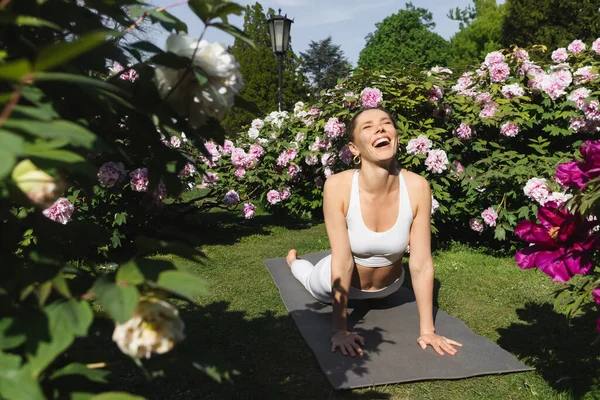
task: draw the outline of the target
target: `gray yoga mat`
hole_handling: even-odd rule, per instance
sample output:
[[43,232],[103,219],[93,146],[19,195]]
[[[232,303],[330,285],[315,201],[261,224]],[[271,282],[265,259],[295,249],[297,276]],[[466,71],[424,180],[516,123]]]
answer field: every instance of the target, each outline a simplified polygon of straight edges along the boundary
[[[419,333],[419,319],[413,292],[405,287],[384,299],[360,301],[349,304],[348,315],[348,328],[365,337],[364,357],[345,357],[338,351],[332,354],[329,340],[331,328],[331,306],[316,301],[293,276],[284,258],[265,259],[265,264],[279,290],[284,303],[305,340],[316,356],[318,362],[334,389],[349,389],[377,385],[436,379],[457,379],[482,375],[528,371],[533,370],[491,341],[474,333],[461,321],[438,309],[434,310],[436,331],[463,344],[456,356],[438,356],[430,346],[424,351],[415,343]],[[300,256],[314,263],[331,252],[326,251]]]

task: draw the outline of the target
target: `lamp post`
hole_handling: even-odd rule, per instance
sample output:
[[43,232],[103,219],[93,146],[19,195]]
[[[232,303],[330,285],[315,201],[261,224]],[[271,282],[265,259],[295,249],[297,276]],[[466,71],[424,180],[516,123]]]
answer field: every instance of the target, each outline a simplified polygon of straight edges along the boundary
[[273,53],[277,56],[278,64],[278,97],[279,111],[281,111],[283,102],[282,99],[282,79],[281,60],[283,55],[287,53],[289,42],[291,25],[294,21],[287,18],[287,14],[284,16],[281,15],[281,9],[278,10],[279,14],[273,17],[268,20],[269,28],[269,32],[271,40]]

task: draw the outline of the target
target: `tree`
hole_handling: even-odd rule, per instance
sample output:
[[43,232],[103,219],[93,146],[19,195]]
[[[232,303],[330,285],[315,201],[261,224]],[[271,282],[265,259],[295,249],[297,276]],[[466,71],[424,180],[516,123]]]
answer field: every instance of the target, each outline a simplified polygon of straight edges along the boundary
[[431,67],[437,65],[445,65],[448,59],[449,43],[439,35],[431,31],[435,26],[431,12],[422,8],[416,8],[409,2],[404,10],[385,18],[382,22],[376,24],[376,31],[367,35],[365,48],[360,52],[358,64],[359,67],[377,69],[392,66],[408,66]]
[[598,0],[506,0],[506,17],[502,26],[503,45],[508,46],[515,44],[521,47],[531,46],[537,44],[547,45],[550,50],[560,47],[566,47],[572,40],[579,39],[590,45],[593,40],[600,36],[600,17]]
[[502,48],[502,25],[505,17],[506,9],[504,4],[498,5],[495,0],[473,0],[474,4],[464,9],[455,8],[447,15],[451,19],[459,21],[459,31],[450,39],[450,48],[449,65],[452,69],[461,70],[477,64],[488,53]]
[[348,70],[347,66],[348,61],[339,45],[332,44],[332,37],[330,36],[318,42],[313,41],[309,44],[309,48],[306,53],[300,53],[302,61],[302,70],[305,76],[311,83],[313,95],[318,96],[321,90],[332,88],[337,84],[337,79],[344,76]]
[[[236,39],[230,51],[241,65],[241,71],[245,85],[239,93],[243,98],[253,102],[257,105],[261,115],[267,114],[278,109],[278,83],[277,60],[271,49],[271,42],[268,32],[268,16],[276,15],[273,9],[269,9],[266,16],[262,7],[258,2],[253,5],[246,7],[244,22],[244,33],[253,40],[256,45],[256,49],[252,49],[246,42]],[[306,99],[307,90],[304,85],[304,80],[299,67],[300,61],[293,51],[290,38],[290,45],[287,54],[282,57],[282,96],[285,109],[292,109],[294,103]],[[257,116],[238,108],[230,110],[222,124],[229,135],[237,134],[242,126],[249,124]]]

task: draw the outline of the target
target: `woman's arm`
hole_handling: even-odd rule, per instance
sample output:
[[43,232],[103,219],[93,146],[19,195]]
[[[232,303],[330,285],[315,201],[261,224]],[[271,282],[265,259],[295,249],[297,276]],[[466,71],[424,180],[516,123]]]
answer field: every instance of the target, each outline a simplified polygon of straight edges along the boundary
[[348,295],[354,264],[350,246],[343,206],[344,194],[348,192],[345,187],[344,176],[340,175],[333,175],[325,181],[324,190],[323,208],[326,227],[332,252],[331,267],[331,272],[333,299],[332,351],[339,347],[344,355],[355,355],[355,351],[362,356],[362,351],[355,340],[359,340],[364,346],[364,339],[358,335],[348,333],[346,324]]
[[409,241],[410,247],[409,265],[420,321],[420,335],[418,339],[419,344],[424,349],[429,343],[441,356],[446,352],[454,356],[456,350],[452,345],[462,346],[459,343],[436,334],[433,319],[433,295],[434,269],[431,251],[431,230],[430,226],[431,204],[431,192],[428,182],[418,175],[415,179],[414,199],[416,199],[417,209],[411,228]]

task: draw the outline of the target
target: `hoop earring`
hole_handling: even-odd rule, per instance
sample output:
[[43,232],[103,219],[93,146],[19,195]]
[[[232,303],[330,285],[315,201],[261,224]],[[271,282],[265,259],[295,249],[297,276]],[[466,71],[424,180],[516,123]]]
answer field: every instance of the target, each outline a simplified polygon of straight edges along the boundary
[[355,155],[353,158],[353,161],[354,165],[359,165],[361,162],[361,157],[359,155]]

